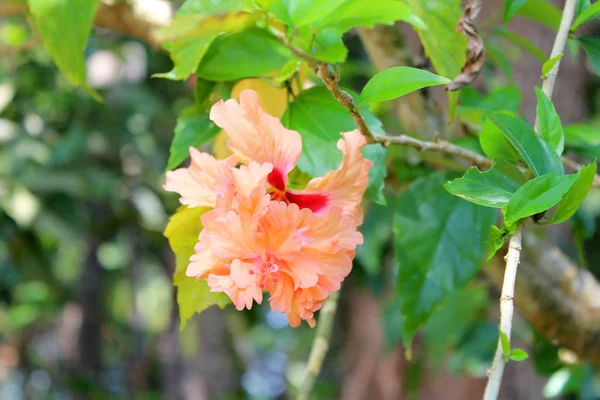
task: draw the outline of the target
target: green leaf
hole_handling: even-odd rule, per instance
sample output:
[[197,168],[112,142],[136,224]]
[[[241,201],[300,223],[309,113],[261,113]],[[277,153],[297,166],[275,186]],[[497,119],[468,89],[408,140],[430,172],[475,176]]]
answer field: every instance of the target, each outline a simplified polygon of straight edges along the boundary
[[556,31],[558,30],[562,17],[562,10],[555,6],[551,1],[545,0],[528,0],[526,4],[519,9],[516,15],[539,23],[548,27]]
[[285,22],[298,28],[312,24],[324,18],[329,18],[330,14],[335,14],[336,9],[338,9],[349,0],[333,0],[329,1],[309,0],[275,0],[271,6],[271,11]]
[[553,58],[549,59],[545,62],[544,63],[542,67],[542,77],[545,79],[549,73],[562,58],[564,55],[564,53],[562,53],[557,56]]
[[556,211],[552,219],[548,222],[543,223],[542,225],[555,224],[559,224],[567,221],[573,216],[589,192],[594,180],[597,169],[597,164],[593,162],[581,169],[577,174],[577,180],[558,204]]
[[[302,153],[297,165],[300,170],[314,177],[322,176],[329,171],[337,169],[342,159],[342,153],[336,148],[337,141],[341,138],[340,133],[356,129],[355,123],[345,107],[341,106],[331,95],[325,87],[317,86],[300,93],[289,106],[282,118],[282,123],[287,127],[300,133],[303,143]],[[381,189],[384,184],[384,179],[386,172],[386,167],[383,161],[385,149],[376,144],[365,146],[362,154],[373,161],[373,166],[369,172],[369,186],[366,194],[368,198],[382,199]],[[382,133],[381,122],[367,110],[360,111],[371,130],[376,133]]]
[[511,350],[508,354],[508,358],[513,361],[520,362],[525,360],[529,357],[528,353],[521,349],[517,348]]
[[423,329],[423,335],[426,345],[428,360],[431,358],[437,366],[443,361],[447,351],[454,348],[461,343],[466,333],[470,330],[486,307],[488,302],[488,294],[486,288],[482,285],[473,285],[461,290],[451,293],[441,306],[436,309]]
[[591,6],[591,0],[578,0],[576,16],[582,15],[581,14],[581,13]]
[[197,280],[193,277],[186,277],[185,272],[190,258],[194,253],[194,247],[197,242],[202,226],[200,219],[203,214],[210,210],[206,208],[188,208],[183,206],[171,217],[164,233],[168,240],[176,256],[176,270],[174,276],[174,284],[178,287],[177,297],[180,313],[180,329],[184,328],[188,320],[197,312],[201,312],[210,306],[215,304],[222,308],[231,302],[229,297],[223,293],[212,293],[205,279]]
[[215,81],[226,81],[259,76],[281,69],[292,57],[291,53],[274,37],[259,28],[252,28],[242,32],[218,36],[214,41],[202,59],[195,75],[205,79]]
[[535,86],[535,90],[538,102],[537,107],[537,115],[539,122],[540,135],[556,152],[558,156],[562,155],[564,148],[565,136],[560,117],[556,111],[552,102],[541,89]]
[[565,395],[579,393],[581,390],[587,375],[590,374],[589,367],[581,363],[570,365],[562,368],[555,372],[548,380],[543,390],[543,394],[545,398],[552,398]]
[[537,45],[526,38],[504,27],[501,26],[493,29],[493,33],[504,38],[509,41],[521,47],[543,63],[547,58],[545,52]]
[[346,59],[348,51],[342,40],[342,33],[335,29],[325,29],[318,32],[314,37],[313,47],[311,52],[314,58],[332,64],[343,63]]
[[595,2],[590,6],[580,13],[571,27],[571,31],[574,32],[578,27],[587,22],[600,16],[600,2]]
[[247,28],[254,23],[256,17],[249,14],[239,12],[242,8],[244,2],[237,0],[214,1],[196,0],[188,0],[179,9],[174,19],[169,26],[159,29],[157,35],[160,40],[166,43],[174,66],[172,70],[166,73],[155,74],[152,76],[175,80],[183,80],[188,78],[197,68],[215,38],[222,32],[237,32]]
[[526,180],[518,168],[511,164],[501,161],[497,161],[490,170],[483,172],[479,171],[476,167],[469,168],[463,177],[446,183],[444,186],[448,192],[473,203],[487,207],[500,208],[507,204],[512,196]]
[[495,221],[496,213],[491,208],[480,207],[448,194],[442,186],[448,177],[444,174],[436,173],[414,182],[402,195],[397,205],[393,225],[395,236],[395,254],[399,267],[397,294],[401,307],[403,318],[402,334],[405,345],[409,345],[418,327],[427,321],[432,312],[453,292],[463,287],[474,277],[482,262],[487,246],[489,226]]
[[503,246],[508,232],[503,229],[500,229],[493,224],[490,229],[489,237],[488,254],[487,259],[488,261],[492,259],[500,248]]
[[399,66],[401,67],[391,67],[375,74],[366,84],[361,94],[361,105],[385,101],[397,98],[426,87],[448,84],[451,80],[432,73],[428,71],[409,67]]
[[[455,30],[462,13],[461,0],[404,0],[412,10],[415,16],[419,17],[426,25],[428,29],[416,28],[422,44],[437,73],[443,77],[453,78],[460,74],[466,60],[467,41],[463,34]],[[455,92],[448,92],[450,120],[453,118],[459,94]]]
[[560,158],[554,150],[541,138],[536,133],[526,122],[521,119],[509,116],[505,114],[497,112],[491,113],[486,111],[485,115],[501,130],[504,135],[516,149],[520,157],[530,168],[536,176],[539,176],[551,173],[562,175],[564,171]]
[[510,340],[507,335],[503,332],[499,330],[500,342],[501,340],[501,345],[505,358],[507,357],[510,352]]
[[[315,29],[331,28],[335,29],[343,33],[354,27],[372,27],[377,24],[391,24],[399,20],[407,22],[420,29],[426,29],[424,22],[413,12],[409,6],[397,0],[381,0],[374,2],[371,0],[346,0],[334,12],[330,12],[312,25]],[[336,3],[334,2],[317,0],[313,1],[300,0],[303,3]]]
[[576,38],[581,44],[584,50],[590,59],[594,67],[598,74],[600,74],[600,37],[594,36],[584,36]]
[[28,0],[29,9],[34,18],[37,27],[40,33],[46,49],[53,59],[58,67],[67,77],[71,84],[82,87],[96,100],[101,101],[99,94],[87,85],[86,78],[86,68],[84,52],[90,34],[95,13],[99,0]]
[[485,154],[490,158],[494,160],[502,160],[512,162],[517,162],[519,159],[519,155],[517,151],[508,139],[504,135],[501,129],[496,126],[492,121],[488,119],[483,124],[479,139],[480,140],[480,144]]
[[548,210],[560,202],[563,197],[573,185],[579,176],[575,175],[559,176],[553,173],[535,178],[528,182],[519,189],[512,197],[507,206],[506,210],[505,219],[510,222],[515,222],[519,220],[542,212]]
[[600,146],[600,128],[592,125],[578,124],[571,125],[568,125],[564,127],[566,145],[575,148],[583,148]]
[[505,0],[504,17],[504,23],[508,23],[517,12],[526,4],[528,0]]
[[368,207],[365,213],[365,219],[364,224],[359,228],[363,235],[364,243],[356,248],[356,257],[360,264],[370,276],[377,276],[381,271],[383,263],[384,250],[391,237],[392,229],[390,222],[390,210],[393,205],[389,204],[385,206],[373,204]]
[[197,147],[213,138],[219,133],[220,129],[209,119],[207,110],[197,104],[184,110],[178,119],[173,140],[170,149],[170,156],[168,162],[167,169],[172,170],[189,157],[189,147]]

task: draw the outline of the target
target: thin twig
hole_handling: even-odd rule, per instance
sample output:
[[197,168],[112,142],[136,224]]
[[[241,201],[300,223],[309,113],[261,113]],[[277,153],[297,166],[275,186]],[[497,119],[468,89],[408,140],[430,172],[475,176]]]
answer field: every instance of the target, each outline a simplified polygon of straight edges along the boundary
[[[514,308],[514,291],[517,269],[519,264],[522,240],[523,220],[517,224],[516,230],[510,238],[508,253],[506,257],[506,266],[500,301],[500,333],[506,335],[510,342],[512,328],[512,323]],[[492,365],[489,371],[489,377],[483,399],[488,400],[497,400],[506,361],[504,354],[501,337],[499,337],[496,351]],[[554,44],[551,58],[563,52],[577,6],[577,0],[567,0],[565,4],[561,22]],[[559,67],[559,63],[551,70],[552,78],[548,73],[548,78],[544,81],[542,89],[547,96],[551,99]],[[539,134],[539,125],[536,121],[535,130]]]
[[329,343],[332,332],[336,312],[339,298],[339,291],[337,292],[332,292],[329,299],[323,306],[320,312],[316,335],[312,345],[307,367],[306,375],[296,398],[296,400],[310,400],[324,360],[329,348]]
[[[514,291],[517,271],[520,260],[520,253],[522,249],[522,237],[523,223],[519,222],[516,229],[510,239],[508,252],[506,258],[506,265],[500,301],[500,332],[505,334],[509,340],[511,336],[513,315],[514,311]],[[498,396],[505,364],[504,352],[501,340],[499,337],[496,351],[492,365],[489,371],[489,378],[486,387],[483,400],[496,400]]]

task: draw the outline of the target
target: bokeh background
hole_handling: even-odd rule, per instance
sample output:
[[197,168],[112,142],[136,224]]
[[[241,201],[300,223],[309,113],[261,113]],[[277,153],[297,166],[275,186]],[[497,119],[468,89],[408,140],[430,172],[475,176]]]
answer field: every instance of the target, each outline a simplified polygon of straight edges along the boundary
[[[265,305],[244,313],[214,307],[195,317],[181,333],[172,283],[174,257],[162,232],[170,215],[178,206],[177,197],[161,190],[177,116],[193,103],[193,83],[154,79],[150,75],[171,70],[169,56],[159,48],[101,29],[95,29],[87,48],[88,82],[102,94],[103,104],[69,85],[35,37],[22,15],[0,19],[0,139],[0,399],[32,399],[285,399],[300,384],[314,331],[305,326],[291,330],[284,315],[273,313]],[[390,246],[389,213],[384,207],[372,206],[363,230],[374,239],[359,252],[355,268],[344,287],[330,351],[314,399],[480,399],[497,338],[496,293],[484,277],[452,297],[432,318],[414,344],[412,362],[407,362],[394,325],[393,299],[389,290],[394,272]],[[502,399],[538,399],[568,385],[572,393],[562,398],[600,399],[600,385],[592,366],[574,362],[530,329],[524,320],[516,318],[516,341],[533,356],[527,362],[510,365],[505,377],[513,383]],[[564,123],[599,119],[599,81],[580,54],[567,54],[557,88],[556,105]],[[584,260],[592,272],[599,273],[600,237],[595,233],[598,197],[587,202],[576,226],[577,241],[565,227],[554,230],[555,241],[575,259]],[[500,51],[513,63],[514,84],[524,88],[519,110],[531,121],[536,104],[531,85],[539,80],[540,63],[512,42],[499,40]],[[342,75],[346,85],[358,89],[376,71],[355,31],[346,36],[351,58]],[[549,52],[553,38],[551,29],[518,19],[509,26]],[[407,157],[391,166],[391,176],[406,181],[425,165]],[[407,25],[390,28],[405,34],[405,56],[418,61],[421,55],[416,37]],[[164,19],[179,3],[153,0],[149,11]],[[477,81],[477,90],[486,90],[498,81],[498,71],[491,68]],[[497,16],[503,2],[486,2],[483,20]],[[381,118],[395,128],[390,109],[380,109]],[[439,93],[432,92],[428,101],[434,104]],[[9,47],[32,43],[14,52]]]

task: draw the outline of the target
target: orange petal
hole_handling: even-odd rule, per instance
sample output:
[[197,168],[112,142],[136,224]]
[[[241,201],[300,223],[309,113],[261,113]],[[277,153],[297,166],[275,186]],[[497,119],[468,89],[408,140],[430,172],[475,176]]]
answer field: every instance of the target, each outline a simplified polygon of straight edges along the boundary
[[372,165],[371,161],[363,158],[362,149],[366,143],[364,136],[357,130],[351,132],[343,133],[343,138],[338,141],[337,147],[342,151],[343,155],[342,163],[336,170],[328,172],[324,177],[316,178],[312,179],[307,185],[304,191],[291,192],[298,197],[309,195],[315,196],[317,194],[326,198],[326,206],[314,211],[318,214],[325,214],[333,207],[337,206],[342,208],[344,214],[348,215],[356,213],[356,209],[360,204],[369,182],[368,174],[369,170]]
[[241,161],[248,164],[252,161],[260,163],[271,163],[274,167],[268,178],[271,185],[281,190],[285,189],[288,174],[295,166],[300,155],[302,147],[301,137],[297,132],[284,128],[279,120],[264,112],[260,106],[258,94],[252,90],[245,90],[240,95],[240,104],[234,98],[225,102],[221,101],[213,106],[210,113],[210,117],[219,127],[223,128],[229,137],[228,145]]
[[164,189],[171,192],[179,193],[181,197],[179,202],[190,207],[198,207],[202,206],[215,207],[217,195],[223,193],[233,184],[232,168],[236,165],[237,161],[234,155],[224,160],[217,160],[212,156],[206,153],[203,153],[194,148],[190,148],[190,153],[192,161],[188,168],[183,168],[168,172],[166,176],[166,182]]

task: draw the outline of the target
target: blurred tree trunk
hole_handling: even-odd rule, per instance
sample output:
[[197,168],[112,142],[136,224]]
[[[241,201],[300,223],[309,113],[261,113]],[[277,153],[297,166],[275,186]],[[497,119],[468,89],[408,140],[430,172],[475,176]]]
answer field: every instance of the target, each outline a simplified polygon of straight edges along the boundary
[[97,254],[100,241],[96,238],[91,238],[88,242],[89,249],[80,281],[79,302],[81,306],[82,317],[77,340],[77,360],[73,370],[75,374],[83,377],[96,387],[101,387],[102,361],[102,349],[103,345],[102,334],[102,329],[104,321],[102,286],[104,271],[97,258]]

